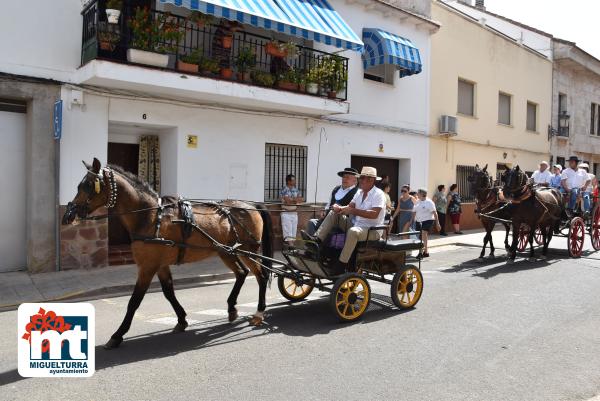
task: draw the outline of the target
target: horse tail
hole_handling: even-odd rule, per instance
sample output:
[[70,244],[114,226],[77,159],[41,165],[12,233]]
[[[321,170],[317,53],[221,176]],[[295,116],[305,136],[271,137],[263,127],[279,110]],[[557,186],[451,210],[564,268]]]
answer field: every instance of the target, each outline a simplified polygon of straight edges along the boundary
[[[261,204],[255,204],[256,208],[259,212],[263,221],[263,227],[261,241],[262,255],[271,258],[273,257],[273,244],[272,225],[272,221],[271,216],[266,206]],[[264,263],[265,266],[270,269],[272,266],[272,261],[267,259]],[[271,273],[269,269],[268,271],[263,271],[265,278],[269,278]]]

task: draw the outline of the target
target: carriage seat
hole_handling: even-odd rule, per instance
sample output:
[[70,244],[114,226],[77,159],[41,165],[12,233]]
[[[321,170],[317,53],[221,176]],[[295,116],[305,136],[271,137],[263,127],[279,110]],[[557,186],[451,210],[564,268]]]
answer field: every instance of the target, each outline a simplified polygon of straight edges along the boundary
[[385,239],[380,239],[376,241],[363,241],[359,242],[359,247],[362,248],[368,247],[377,249],[397,252],[401,251],[405,251],[420,250],[423,246],[422,240],[416,239],[396,239],[390,238],[386,241]]

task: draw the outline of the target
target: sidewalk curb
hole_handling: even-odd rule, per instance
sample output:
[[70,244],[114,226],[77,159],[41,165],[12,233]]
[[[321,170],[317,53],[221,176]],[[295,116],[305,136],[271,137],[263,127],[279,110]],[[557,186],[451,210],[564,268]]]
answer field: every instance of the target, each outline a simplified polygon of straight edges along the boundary
[[[135,287],[135,283],[128,285],[121,285],[109,286],[92,289],[66,293],[60,296],[49,299],[37,300],[30,300],[25,302],[38,303],[58,302],[69,301],[83,301],[104,298],[109,298],[130,295]],[[192,288],[207,285],[213,285],[235,277],[233,272],[201,275],[189,277],[173,278],[173,283],[176,289]],[[3,312],[17,309],[20,304],[12,304],[0,305],[0,312]],[[153,281],[149,287],[148,292],[157,292],[162,290],[159,282]]]

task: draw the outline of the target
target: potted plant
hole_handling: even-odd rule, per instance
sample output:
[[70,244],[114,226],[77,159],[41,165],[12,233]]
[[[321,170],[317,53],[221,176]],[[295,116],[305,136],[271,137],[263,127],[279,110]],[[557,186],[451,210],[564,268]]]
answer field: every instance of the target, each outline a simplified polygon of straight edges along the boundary
[[256,56],[251,48],[245,47],[241,49],[240,48],[236,62],[237,69],[238,73],[238,81],[250,82],[251,79],[250,74],[251,69],[255,68],[256,62]]
[[277,84],[278,88],[286,90],[298,91],[297,74],[295,69],[291,68],[290,69],[278,75]]
[[347,71],[344,65],[343,60],[340,56],[332,55],[329,59],[328,66],[329,78],[329,86],[328,97],[332,99],[337,98],[339,93],[343,90],[345,91],[347,79]]
[[271,87],[273,86],[275,80],[273,76],[269,73],[262,71],[258,70],[254,70],[251,74],[252,79],[254,83],[262,86]]
[[156,17],[146,8],[137,7],[132,18],[128,22],[133,34],[131,45],[127,52],[127,59],[131,62],[165,68],[168,65],[169,57],[167,53],[173,53],[181,40],[185,34],[185,25],[181,26],[167,13],[156,14]]
[[318,94],[319,90],[319,86],[321,79],[320,75],[321,71],[320,71],[319,67],[313,64],[309,68],[308,72],[305,77],[306,81],[306,92],[314,95]]
[[106,4],[106,8],[105,10],[107,15],[107,19],[109,23],[113,24],[117,24],[118,23],[121,12],[122,4],[122,0],[108,0]]
[[212,76],[219,74],[220,70],[219,64],[216,60],[206,57],[201,57],[199,61],[199,69],[203,75]]
[[188,54],[184,54],[179,56],[177,63],[177,69],[181,71],[193,73],[198,73],[199,69],[200,54],[200,50],[198,49]]
[[297,53],[297,48],[296,44],[292,42],[283,43],[273,40],[266,44],[265,49],[266,53],[274,57],[284,58],[288,56],[295,56]]
[[102,29],[100,24],[98,24],[98,41],[100,44],[100,49],[112,52],[115,48],[121,39],[121,34],[120,36],[118,32],[114,32],[108,29]]
[[303,71],[297,71],[296,80],[297,86],[298,84],[298,90],[302,93],[306,93],[307,76],[305,72]]
[[197,25],[198,29],[202,29],[207,25],[209,25],[213,23],[214,19],[214,17],[210,15],[201,13],[197,11],[193,11],[190,16],[189,20]]
[[229,49],[232,47],[233,41],[233,35],[228,33],[223,36],[221,40],[222,44],[222,47],[225,49]]

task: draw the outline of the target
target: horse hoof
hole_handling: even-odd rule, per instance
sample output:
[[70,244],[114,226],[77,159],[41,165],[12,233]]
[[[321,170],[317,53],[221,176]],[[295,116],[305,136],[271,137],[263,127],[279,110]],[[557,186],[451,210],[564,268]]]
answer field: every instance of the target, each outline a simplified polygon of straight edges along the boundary
[[529,257],[528,260],[530,262],[535,262],[538,260],[534,257]]
[[235,321],[238,317],[238,313],[236,309],[235,311],[230,311],[228,314],[228,319],[230,323]]
[[123,339],[121,338],[114,338],[110,337],[112,338],[104,345],[104,349],[107,350],[118,348],[121,343],[122,343]]
[[259,316],[253,316],[250,321],[250,325],[257,327],[261,325],[263,322],[263,317]]
[[511,259],[507,259],[506,263],[507,265],[511,265],[515,263],[515,261]]
[[495,259],[495,255],[494,254],[490,254],[489,257],[489,259]]
[[544,255],[543,255],[538,258],[541,260],[545,260],[548,258]]
[[187,321],[182,321],[184,322],[178,322],[177,325],[173,328],[172,332],[175,333],[184,332],[188,325]]
[[483,262],[485,260],[484,256],[480,256],[478,259],[479,262]]

